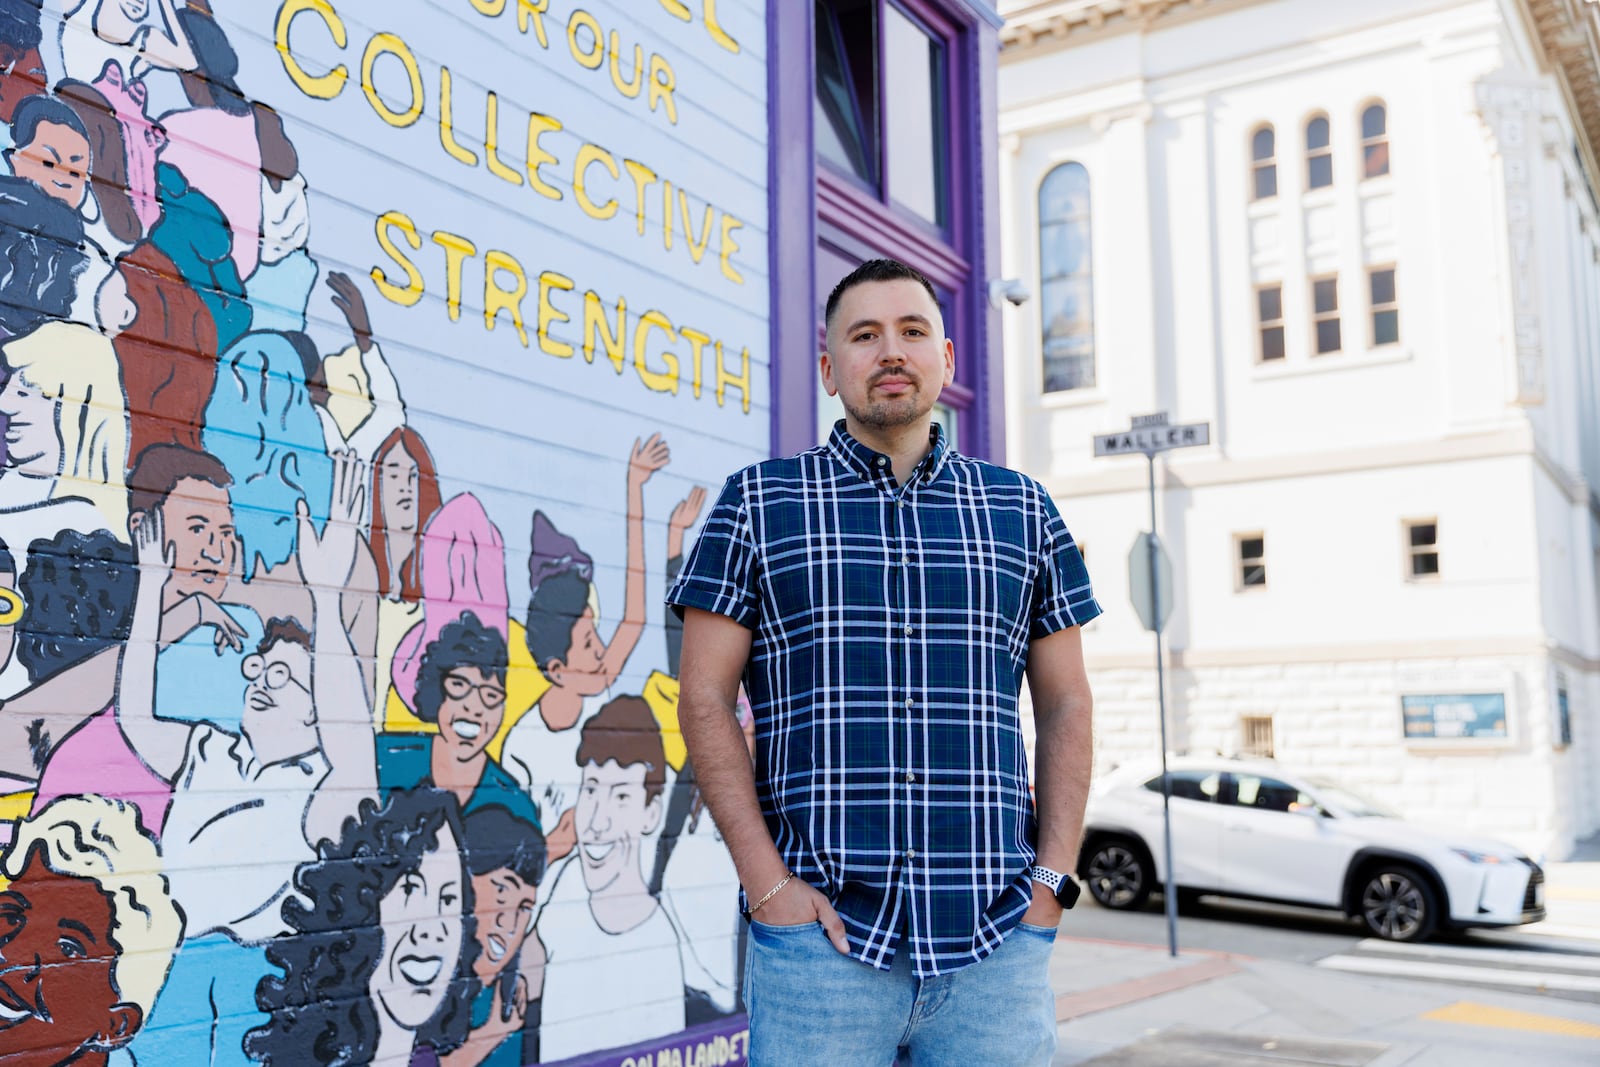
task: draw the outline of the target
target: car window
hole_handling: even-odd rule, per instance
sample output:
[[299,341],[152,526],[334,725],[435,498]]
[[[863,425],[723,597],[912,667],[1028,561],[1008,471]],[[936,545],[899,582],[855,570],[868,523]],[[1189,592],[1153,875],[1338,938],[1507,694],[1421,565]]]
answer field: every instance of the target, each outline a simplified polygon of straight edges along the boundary
[[1225,803],[1277,812],[1291,812],[1317,808],[1316,802],[1311,796],[1284,782],[1274,778],[1237,772],[1233,777],[1235,786]]
[[[1174,799],[1184,799],[1205,802],[1216,802],[1221,781],[1221,773],[1202,770],[1180,770],[1169,772],[1171,795]],[[1145,788],[1158,794],[1162,792],[1161,776],[1157,775],[1144,783]]]

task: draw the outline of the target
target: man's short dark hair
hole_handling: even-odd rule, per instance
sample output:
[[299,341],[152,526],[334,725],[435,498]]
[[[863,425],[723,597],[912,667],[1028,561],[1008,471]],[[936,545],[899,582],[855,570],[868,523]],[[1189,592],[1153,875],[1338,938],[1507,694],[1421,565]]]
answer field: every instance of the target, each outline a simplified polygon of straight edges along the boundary
[[463,611],[457,620],[445,625],[425,650],[418,670],[415,713],[423,722],[436,723],[444,697],[443,684],[445,675],[459,667],[475,667],[492,676],[503,686],[506,678],[508,655],[505,639],[496,631],[481,622],[472,611]]
[[543,880],[547,859],[546,841],[538,827],[499,805],[486,805],[464,814],[464,838],[462,845],[470,873],[476,877],[501,869],[509,870],[530,887],[536,886]]
[[580,744],[576,754],[576,763],[580,768],[592,762],[601,767],[612,759],[622,768],[641,763],[646,767],[645,784],[647,802],[659,796],[664,788],[666,759],[660,728],[647,703],[639,696],[622,696],[612,700],[582,726]]
[[572,645],[572,635],[577,621],[589,606],[590,582],[573,570],[543,579],[534,591],[530,600],[525,629],[525,642],[529,652],[539,670],[548,676],[547,665],[553,660],[565,663]]
[[134,514],[152,511],[162,506],[181,480],[194,479],[227,490],[232,484],[232,478],[221,461],[207,453],[176,444],[157,444],[145,448],[136,459],[127,480],[129,491],[129,513]]
[[265,624],[263,635],[255,650],[257,654],[263,655],[276,644],[282,642],[298,645],[306,650],[308,654],[312,652],[312,641],[310,632],[293,617],[284,618],[274,617]]
[[880,258],[866,261],[848,274],[834,287],[827,300],[825,312],[825,327],[830,328],[843,295],[852,288],[867,283],[906,280],[914,281],[922,286],[937,308],[938,297],[930,280],[918,270],[899,261],[887,258]]
[[0,58],[9,52],[24,53],[39,47],[42,39],[40,6],[37,0],[0,0]]
[[[13,117],[13,142],[18,149],[24,148],[34,140],[39,124],[50,123],[68,127],[88,141],[88,132],[78,114],[64,101],[56,97],[44,94],[35,94],[27,97],[17,104]],[[88,162],[85,161],[84,172],[89,171]]]

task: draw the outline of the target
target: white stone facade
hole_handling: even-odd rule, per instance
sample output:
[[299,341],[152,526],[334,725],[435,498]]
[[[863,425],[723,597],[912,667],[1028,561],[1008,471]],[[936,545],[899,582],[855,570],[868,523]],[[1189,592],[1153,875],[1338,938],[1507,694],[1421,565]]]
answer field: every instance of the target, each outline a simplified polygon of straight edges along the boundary
[[[1218,0],[1184,3],[1001,2],[1008,23],[1000,66],[1004,271],[1033,288],[1034,301],[1006,312],[1008,461],[1045,481],[1082,543],[1106,613],[1084,633],[1097,701],[1098,767],[1158,753],[1153,643],[1128,604],[1127,552],[1150,518],[1142,458],[1092,459],[1091,437],[1128,427],[1130,416],[1168,410],[1174,422],[1210,421],[1212,444],[1158,462],[1158,528],[1176,567],[1176,603],[1166,636],[1172,750],[1241,752],[1245,717],[1270,719],[1274,755],[1291,766],[1336,777],[1417,818],[1492,833],[1554,860],[1600,826],[1600,274],[1600,212],[1593,194],[1600,17],[1576,0]],[[1094,385],[1044,393],[1040,185],[1057,165],[1082,164],[1089,180]],[[1506,737],[1448,741],[1405,737],[1403,695],[1503,694]],[[1267,123],[1275,133],[1276,196],[1254,198],[1253,137]],[[1366,176],[1362,113],[1383,106],[1388,173]],[[1280,290],[1283,358],[1263,360],[1261,286]],[[1317,279],[1337,296],[1338,350],[1316,355]],[[1414,578],[1407,523],[1435,526],[1438,576]],[[1332,182],[1314,189],[1306,124],[1327,118]],[[1264,539],[1265,585],[1241,585],[1239,537]],[[1393,269],[1397,300],[1374,306],[1372,272]],[[1376,312],[1398,311],[1398,342],[1388,343]],[[1563,741],[1557,690],[1565,690],[1571,741]]]

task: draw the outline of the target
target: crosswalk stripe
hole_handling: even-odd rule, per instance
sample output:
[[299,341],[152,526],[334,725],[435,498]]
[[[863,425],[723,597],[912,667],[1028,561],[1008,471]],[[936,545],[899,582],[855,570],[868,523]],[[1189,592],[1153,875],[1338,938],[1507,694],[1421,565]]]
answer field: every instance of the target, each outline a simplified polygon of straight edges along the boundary
[[1512,1010],[1470,1002],[1459,1002],[1421,1015],[1426,1020],[1499,1028],[1592,1039],[1600,1039],[1600,1025],[1559,1017]]
[[1357,949],[1382,955],[1423,957],[1443,962],[1476,960],[1504,964],[1527,964],[1567,972],[1574,971],[1600,973],[1600,956],[1556,953],[1548,951],[1480,946],[1439,946],[1390,942],[1379,939],[1365,939],[1357,944]]
[[1334,970],[1394,977],[1435,979],[1504,987],[1600,993],[1600,976],[1577,975],[1549,972],[1498,970],[1476,966],[1440,963],[1428,961],[1342,955],[1336,955],[1318,961],[1317,966]]

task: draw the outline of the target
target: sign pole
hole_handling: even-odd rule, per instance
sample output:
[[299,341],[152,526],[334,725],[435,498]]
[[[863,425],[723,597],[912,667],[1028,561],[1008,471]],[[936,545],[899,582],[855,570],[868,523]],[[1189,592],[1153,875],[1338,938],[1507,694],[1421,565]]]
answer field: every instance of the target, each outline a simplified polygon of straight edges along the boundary
[[[1162,796],[1165,864],[1164,899],[1170,957],[1178,956],[1176,928],[1177,904],[1174,876],[1171,819],[1170,812],[1171,784],[1167,766],[1168,739],[1164,687],[1164,660],[1162,644],[1163,631],[1160,598],[1160,582],[1152,578],[1150,583],[1151,617],[1154,622],[1156,665],[1160,727]],[[1154,469],[1155,451],[1147,452],[1151,536],[1148,543],[1150,574],[1157,575],[1156,497]]]

